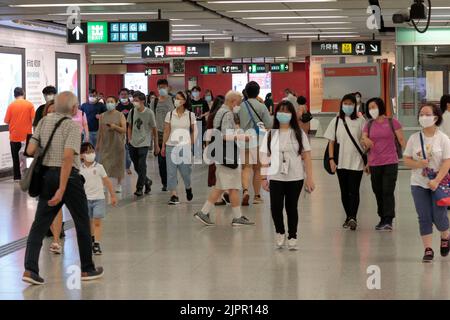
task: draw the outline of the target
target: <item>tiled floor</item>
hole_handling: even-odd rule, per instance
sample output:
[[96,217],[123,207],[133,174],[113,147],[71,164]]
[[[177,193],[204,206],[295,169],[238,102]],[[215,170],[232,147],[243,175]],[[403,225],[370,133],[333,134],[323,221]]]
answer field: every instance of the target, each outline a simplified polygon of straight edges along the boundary
[[[398,217],[395,222],[395,231],[391,233],[374,232],[377,221],[375,202],[367,175],[363,178],[358,232],[342,231],[343,214],[336,177],[327,175],[322,168],[323,140],[314,139],[314,170],[317,189],[312,195],[302,195],[300,201],[299,252],[274,250],[274,232],[269,209],[268,195],[264,194],[265,204],[243,208],[245,214],[256,221],[256,227],[230,227],[231,212],[229,208],[219,207],[213,216],[218,224],[214,227],[205,227],[192,218],[192,213],[200,208],[207,195],[206,178],[206,167],[196,167],[193,175],[194,201],[188,204],[185,200],[184,192],[180,192],[182,204],[173,208],[167,205],[168,195],[160,191],[159,179],[156,174],[156,161],[150,160],[151,176],[155,182],[152,195],[135,202],[129,194],[131,190],[129,180],[124,197],[118,208],[110,209],[105,222],[103,246],[104,255],[94,260],[105,268],[105,277],[101,280],[83,284],[80,289],[67,289],[68,267],[79,264],[74,230],[67,232],[63,256],[52,256],[48,251],[49,241],[45,241],[40,260],[41,274],[48,283],[43,287],[29,287],[21,281],[24,249],[0,259],[0,299],[405,299],[450,299],[450,258],[436,257],[434,264],[425,265],[421,263],[422,249],[417,220],[409,190],[409,171],[400,171],[397,192]],[[35,201],[26,197],[10,181],[0,182],[0,244],[26,236],[34,214]],[[367,289],[367,267],[377,265],[381,271],[381,290]],[[437,250],[439,241],[436,233],[435,246]]]

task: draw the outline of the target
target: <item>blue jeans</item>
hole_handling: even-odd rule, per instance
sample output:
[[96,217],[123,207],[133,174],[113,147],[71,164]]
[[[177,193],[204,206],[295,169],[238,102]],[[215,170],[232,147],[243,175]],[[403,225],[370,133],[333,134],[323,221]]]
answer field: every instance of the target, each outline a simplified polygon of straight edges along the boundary
[[433,230],[433,223],[440,232],[445,231],[449,229],[449,221],[447,213],[447,207],[436,206],[436,200],[433,198],[431,189],[426,189],[419,186],[411,186],[411,190],[419,220],[420,232],[421,236],[432,234]]
[[90,142],[94,147],[95,149],[97,141],[97,136],[98,132],[97,131],[95,132],[89,132],[89,136]]
[[175,191],[178,183],[177,175],[178,169],[180,172],[186,189],[191,189],[191,184],[192,162],[191,145],[189,144],[187,145],[178,147],[170,146],[166,146],[166,154],[167,176],[167,189],[170,191]]

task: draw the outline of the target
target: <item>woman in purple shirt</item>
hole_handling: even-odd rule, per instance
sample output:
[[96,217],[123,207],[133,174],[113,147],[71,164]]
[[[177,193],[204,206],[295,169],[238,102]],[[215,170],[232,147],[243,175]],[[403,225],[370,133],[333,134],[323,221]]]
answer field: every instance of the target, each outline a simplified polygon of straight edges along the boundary
[[395,216],[395,198],[394,194],[397,180],[399,156],[405,147],[405,141],[401,124],[395,119],[386,117],[386,107],[384,101],[380,98],[373,98],[367,101],[369,122],[364,127],[363,132],[362,143],[369,151],[367,172],[371,174],[371,182],[373,191],[377,200],[378,214],[380,218],[380,223],[374,228],[377,230],[392,231],[392,223]]

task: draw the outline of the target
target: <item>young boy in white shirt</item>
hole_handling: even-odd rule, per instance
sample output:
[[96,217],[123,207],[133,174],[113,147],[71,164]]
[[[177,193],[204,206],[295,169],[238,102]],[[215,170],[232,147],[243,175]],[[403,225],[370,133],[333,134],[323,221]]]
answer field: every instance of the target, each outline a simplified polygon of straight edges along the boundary
[[104,191],[104,185],[110,193],[111,203],[114,207],[117,203],[117,199],[111,182],[107,175],[103,166],[95,161],[96,156],[94,147],[91,143],[87,142],[81,145],[80,155],[83,162],[80,169],[81,174],[85,180],[84,186],[88,202],[89,213],[91,221],[92,248],[94,255],[101,255],[102,251],[100,246],[100,242],[102,234],[102,220],[106,214],[106,203]]

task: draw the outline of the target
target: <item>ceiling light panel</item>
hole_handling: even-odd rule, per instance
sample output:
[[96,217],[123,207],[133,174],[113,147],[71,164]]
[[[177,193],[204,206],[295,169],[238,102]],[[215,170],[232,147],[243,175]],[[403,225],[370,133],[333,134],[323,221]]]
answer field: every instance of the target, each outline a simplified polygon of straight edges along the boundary
[[96,3],[67,3],[45,4],[27,4],[9,5],[9,7],[16,7],[29,8],[50,7],[66,7],[73,6],[84,7],[97,6],[95,7],[102,6],[127,6],[136,5],[136,3],[125,2],[123,3],[98,2]]

